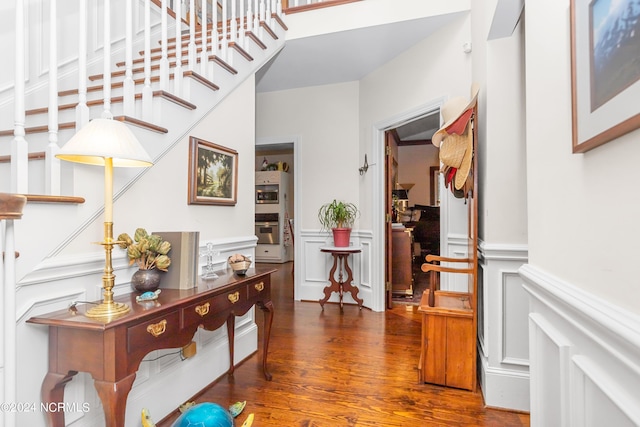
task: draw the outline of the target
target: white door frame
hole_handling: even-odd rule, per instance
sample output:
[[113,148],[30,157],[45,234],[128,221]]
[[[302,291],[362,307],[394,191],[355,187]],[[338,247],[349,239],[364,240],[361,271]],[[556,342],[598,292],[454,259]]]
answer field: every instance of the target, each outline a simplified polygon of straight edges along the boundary
[[299,146],[300,138],[297,136],[276,136],[274,137],[261,137],[256,139],[256,147],[263,145],[293,144],[293,156],[294,160],[293,169],[294,191],[294,221],[298,223],[294,225],[293,239],[294,243],[293,247],[294,251],[294,301],[298,293],[298,286],[300,274],[297,270],[299,269],[300,263],[295,263],[295,259],[302,260],[300,248],[300,231],[299,223],[296,219],[300,218],[299,210],[300,202],[299,192],[300,154]]
[[[384,195],[385,181],[385,171],[383,167],[372,168],[373,173],[371,193],[373,210],[372,220],[373,236],[372,259],[379,261],[374,263],[373,282],[379,284],[378,289],[374,294],[372,311],[384,311],[386,306],[385,301],[385,237],[385,199]],[[374,123],[372,131],[374,163],[380,165],[385,165],[385,132],[415,120],[430,113],[439,111],[446,99],[441,97],[416,107],[405,112]]]

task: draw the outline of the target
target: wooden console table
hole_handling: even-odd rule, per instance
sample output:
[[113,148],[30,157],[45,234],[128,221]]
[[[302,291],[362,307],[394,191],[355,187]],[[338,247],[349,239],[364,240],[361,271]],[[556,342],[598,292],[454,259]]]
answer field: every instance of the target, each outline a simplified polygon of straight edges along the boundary
[[[339,247],[332,246],[328,247],[320,247],[321,251],[329,253],[333,256],[334,262],[329,274],[329,280],[331,284],[323,289],[325,297],[319,300],[320,305],[324,310],[324,304],[330,297],[333,292],[338,292],[340,300],[340,308],[343,309],[343,296],[344,292],[349,292],[354,300],[358,303],[358,307],[362,309],[363,300],[357,297],[359,290],[357,287],[352,285],[353,277],[352,271],[348,264],[348,256],[351,254],[360,253],[362,248],[356,247]],[[345,269],[347,273],[347,277],[344,281],[343,274]],[[336,281],[335,274],[338,270],[338,278]]]
[[[83,305],[75,311],[63,310],[30,318],[27,323],[47,325],[49,329],[49,369],[40,389],[43,403],[54,403],[63,402],[65,385],[79,372],[86,372],[92,375],[95,387],[103,405],[107,427],[123,427],[125,422],[126,401],[140,364],[145,355],[154,350],[169,348],[181,348],[191,341],[198,327],[213,331],[226,323],[229,337],[230,361],[229,375],[233,375],[235,316],[243,315],[255,305],[261,308],[265,316],[263,343],[262,366],[266,380],[273,378],[267,368],[267,354],[274,309],[270,293],[270,275],[275,270],[267,268],[257,268],[248,270],[246,277],[237,276],[230,271],[219,273],[219,278],[200,282],[198,287],[191,290],[163,289],[156,301],[141,303],[136,302],[137,293],[128,294],[114,299],[128,304],[131,308],[130,313],[106,323],[84,316],[87,307]],[[47,412],[47,424],[52,427],[61,427],[65,425],[64,412]]]

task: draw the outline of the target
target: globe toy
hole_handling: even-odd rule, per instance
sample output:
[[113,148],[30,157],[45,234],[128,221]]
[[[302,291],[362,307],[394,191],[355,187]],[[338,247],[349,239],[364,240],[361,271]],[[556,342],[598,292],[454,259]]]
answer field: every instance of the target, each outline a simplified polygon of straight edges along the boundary
[[[183,412],[181,416],[172,424],[172,427],[234,427],[234,419],[244,408],[246,402],[238,402],[230,407],[228,410],[217,404],[210,402],[205,402],[191,406]],[[242,426],[250,426],[253,419],[251,416],[247,423]]]

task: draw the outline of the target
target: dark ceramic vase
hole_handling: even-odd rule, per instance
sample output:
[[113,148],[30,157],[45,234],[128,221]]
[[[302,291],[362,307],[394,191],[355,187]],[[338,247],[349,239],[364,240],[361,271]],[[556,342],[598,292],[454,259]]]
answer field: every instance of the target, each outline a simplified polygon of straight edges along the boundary
[[137,291],[142,293],[147,292],[152,292],[158,289],[160,284],[161,274],[160,270],[156,269],[152,269],[150,270],[139,270],[135,272],[132,276],[131,281],[132,287]]

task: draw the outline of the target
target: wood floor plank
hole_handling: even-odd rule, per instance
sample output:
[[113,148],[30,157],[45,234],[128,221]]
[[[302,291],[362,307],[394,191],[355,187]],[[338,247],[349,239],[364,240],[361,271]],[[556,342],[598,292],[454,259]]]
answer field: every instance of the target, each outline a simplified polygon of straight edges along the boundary
[[[480,390],[474,392],[418,383],[417,365],[420,353],[421,314],[412,305],[396,304],[392,310],[381,313],[346,305],[342,314],[338,305],[326,303],[324,312],[316,302],[294,302],[291,264],[271,265],[278,269],[272,280],[272,294],[275,310],[268,360],[273,378],[271,382],[264,380],[261,368],[261,344],[258,352],[236,367],[233,378],[224,377],[190,400],[198,402],[213,401],[225,407],[237,401],[247,400],[246,408],[236,421],[239,426],[250,412],[255,414],[254,427],[342,427],[497,426],[529,426],[529,414],[485,408]],[[157,423],[157,427],[169,427],[178,416],[177,412]],[[260,344],[263,316],[257,312]]]

